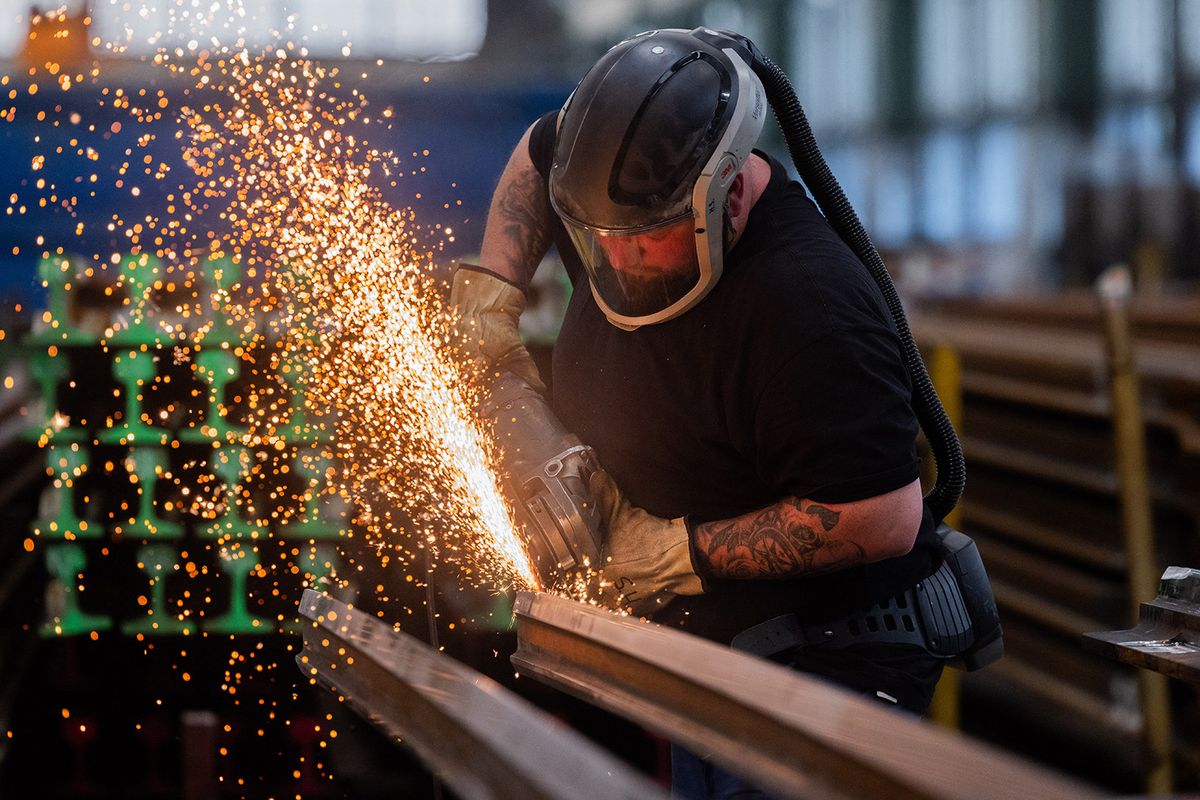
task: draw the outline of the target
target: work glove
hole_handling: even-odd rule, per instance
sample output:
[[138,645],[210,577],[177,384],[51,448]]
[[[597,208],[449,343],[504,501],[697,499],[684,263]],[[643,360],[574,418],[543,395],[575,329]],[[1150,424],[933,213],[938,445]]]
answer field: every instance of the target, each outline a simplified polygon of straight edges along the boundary
[[612,478],[603,470],[597,470],[589,480],[589,490],[599,512],[603,532],[602,573],[602,596],[608,605],[627,609],[639,616],[648,616],[662,608],[677,595],[695,595],[703,593],[704,586],[693,565],[688,527],[684,518],[663,519],[632,505],[623,496]]
[[520,288],[495,274],[475,265],[461,264],[453,275],[449,304],[457,309],[459,316],[457,324],[462,337],[465,352],[484,368],[510,371],[525,381],[538,392],[544,394],[546,390],[537,369],[518,332],[519,318],[525,307],[526,297]]

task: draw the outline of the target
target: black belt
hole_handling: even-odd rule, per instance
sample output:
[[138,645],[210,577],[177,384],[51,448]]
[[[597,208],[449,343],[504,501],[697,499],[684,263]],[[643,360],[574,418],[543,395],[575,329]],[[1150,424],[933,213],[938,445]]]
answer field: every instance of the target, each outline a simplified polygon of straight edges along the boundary
[[917,645],[933,655],[950,658],[966,651],[973,641],[972,623],[953,572],[948,562],[944,562],[937,571],[911,588],[879,604],[827,622],[805,623],[794,613],[784,614],[748,628],[732,638],[732,648],[768,658],[801,647],[840,649],[857,644],[876,643]]

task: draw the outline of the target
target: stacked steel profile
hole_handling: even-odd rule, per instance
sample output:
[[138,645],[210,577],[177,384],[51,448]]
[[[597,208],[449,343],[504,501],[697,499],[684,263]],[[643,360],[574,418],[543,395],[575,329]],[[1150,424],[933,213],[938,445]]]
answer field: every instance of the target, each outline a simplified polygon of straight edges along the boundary
[[[1084,651],[1082,634],[1128,628],[1134,622],[1129,610],[1154,598],[1154,587],[1131,590],[1131,577],[1140,571],[1156,577],[1169,565],[1200,565],[1200,303],[1193,297],[1135,296],[1132,303],[1133,367],[1140,383],[1148,465],[1148,516],[1153,522],[1152,564],[1137,564],[1127,541],[1120,461],[1102,315],[1095,296],[1079,293],[997,300],[949,298],[929,303],[913,316],[913,331],[923,348],[950,347],[961,361],[962,415],[960,432],[972,477],[961,504],[964,528],[976,539],[987,564],[1005,628],[1006,657],[990,670],[964,679],[964,721],[968,730],[1040,756],[1106,785],[1138,791],[1153,765],[1142,742],[1145,731],[1136,670]],[[1199,702],[1194,688],[1178,682],[1171,687],[1176,719],[1174,745],[1178,789],[1195,786],[1200,744],[1186,724]]]
[[0,699],[0,794],[127,796],[217,796],[217,782],[245,774],[266,785],[322,797],[318,732],[331,726],[315,706],[317,699],[251,676],[265,675],[292,656],[298,627],[295,603],[306,586],[323,585],[339,565],[337,538],[349,525],[347,504],[323,491],[331,451],[328,438],[302,407],[302,373],[284,359],[264,320],[226,314],[223,301],[241,289],[238,264],[212,259],[191,272],[171,269],[143,254],[106,266],[70,257],[45,258],[37,265],[47,305],[30,333],[8,348],[13,387],[4,398],[5,451],[19,453],[29,469],[10,473],[41,498],[25,505],[3,495],[22,559],[12,559],[2,582],[5,690]]
[[[51,480],[35,527],[52,580],[43,636],[69,636],[115,630],[138,637],[199,633],[262,634],[288,627],[290,619],[260,616],[248,604],[248,581],[253,574],[265,577],[264,558],[272,542],[284,548],[285,559],[311,582],[329,575],[338,557],[331,542],[345,526],[344,512],[321,496],[321,479],[331,458],[326,437],[305,419],[297,368],[262,362],[271,345],[253,322],[235,322],[222,314],[219,302],[239,280],[238,266],[228,261],[208,261],[202,274],[169,279],[155,258],[131,255],[121,263],[124,303],[114,326],[98,314],[103,331],[88,330],[87,317],[100,311],[87,297],[113,297],[113,291],[88,292],[89,270],[64,257],[42,260],[38,272],[49,293],[45,327],[26,338],[31,369],[44,401],[44,418],[33,420],[28,433],[43,447]],[[138,542],[134,556],[145,581],[143,592],[97,592],[90,564],[112,542]],[[170,302],[170,293],[186,284],[202,314],[171,318],[157,309]],[[205,584],[168,598],[167,582],[195,580],[203,571],[221,577],[223,608],[213,605],[217,595]],[[265,403],[288,419],[263,435],[246,419]],[[92,597],[113,599],[113,603],[87,602]],[[205,551],[215,555],[203,570]]]

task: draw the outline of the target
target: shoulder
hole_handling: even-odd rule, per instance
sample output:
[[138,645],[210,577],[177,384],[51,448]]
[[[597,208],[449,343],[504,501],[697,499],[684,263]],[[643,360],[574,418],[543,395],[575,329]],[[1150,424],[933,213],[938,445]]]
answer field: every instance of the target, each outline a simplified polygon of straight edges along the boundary
[[772,339],[784,350],[803,348],[809,343],[848,331],[872,330],[882,335],[893,336],[894,330],[881,293],[865,268],[845,246],[829,242],[823,238],[807,239],[781,241],[777,246],[765,248],[743,262],[734,265],[729,276],[733,307],[737,308],[747,335]]
[[739,296],[738,300],[758,321],[794,334],[815,337],[847,327],[892,327],[881,293],[866,268],[834,230],[798,182],[789,178],[781,163],[768,157],[771,173],[770,181],[754,206],[742,238],[728,256],[727,270]]
[[528,130],[528,151],[531,162],[542,175],[548,175],[553,159],[553,153],[557,131],[558,110],[553,110],[544,114],[535,121]]

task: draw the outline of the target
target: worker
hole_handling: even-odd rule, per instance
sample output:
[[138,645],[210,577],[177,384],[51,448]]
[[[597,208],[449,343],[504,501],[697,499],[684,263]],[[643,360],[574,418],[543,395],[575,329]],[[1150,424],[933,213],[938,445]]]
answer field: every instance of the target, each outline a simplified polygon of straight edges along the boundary
[[[635,613],[812,673],[916,714],[926,710],[944,662],[914,641],[872,633],[869,626],[936,568],[934,522],[919,489],[912,388],[893,323],[869,274],[781,163],[755,147],[766,111],[760,79],[727,53],[687,30],[650,31],[617,44],[592,67],[563,107],[534,121],[513,150],[491,201],[478,266],[462,265],[454,275],[451,295],[479,357],[543,386],[516,329],[531,277],[551,245],[556,245],[574,288],[552,357],[553,406],[566,427],[594,448],[604,469],[590,483],[605,520],[604,574]],[[678,748],[673,750],[673,782],[681,797],[757,796],[736,778]],[[835,632],[818,644],[771,649],[781,626]]]

